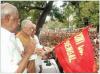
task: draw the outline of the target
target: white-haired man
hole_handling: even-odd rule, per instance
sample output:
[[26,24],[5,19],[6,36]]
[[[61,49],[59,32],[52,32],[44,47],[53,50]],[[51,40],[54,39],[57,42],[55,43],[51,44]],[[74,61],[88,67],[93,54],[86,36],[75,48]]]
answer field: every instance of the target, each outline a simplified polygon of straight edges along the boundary
[[[22,21],[21,26],[21,31],[16,35],[19,40],[17,41],[22,42],[23,46],[23,48],[27,48],[26,47],[30,42],[34,41],[36,44],[35,43],[35,48],[36,48],[34,53],[30,58],[30,60],[27,68],[27,72],[30,73],[35,73],[36,71],[36,67],[35,69],[36,65],[35,67],[35,61],[37,58],[37,54],[41,54],[42,53],[43,55],[43,51],[38,48],[37,50],[38,43],[37,45],[37,40],[32,38],[32,34],[34,30],[35,32],[35,26],[36,28],[35,24],[31,23],[33,22],[27,19],[26,19]],[[25,53],[27,51],[24,50],[20,50]],[[22,54],[23,54],[23,53],[22,52]],[[37,63],[37,62],[36,61],[36,63]]]
[[27,66],[29,58],[33,53],[34,50],[32,49],[35,49],[34,44],[34,42],[30,43],[26,48],[25,50],[27,50],[27,51],[24,56],[25,57],[21,57],[19,48],[17,44],[15,36],[15,32],[16,32],[18,26],[19,26],[18,22],[19,24],[19,17],[17,8],[13,5],[8,3],[5,3],[1,4],[1,69],[0,67],[2,73],[3,72],[11,72],[9,73],[13,72],[17,72],[19,73],[24,72],[24,71]]

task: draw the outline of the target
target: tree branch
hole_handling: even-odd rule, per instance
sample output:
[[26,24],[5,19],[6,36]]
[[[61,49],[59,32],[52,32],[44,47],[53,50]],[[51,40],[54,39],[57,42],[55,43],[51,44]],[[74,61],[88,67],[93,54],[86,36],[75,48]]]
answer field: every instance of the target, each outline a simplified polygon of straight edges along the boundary
[[41,7],[28,7],[28,10],[34,9],[43,10],[45,9]]

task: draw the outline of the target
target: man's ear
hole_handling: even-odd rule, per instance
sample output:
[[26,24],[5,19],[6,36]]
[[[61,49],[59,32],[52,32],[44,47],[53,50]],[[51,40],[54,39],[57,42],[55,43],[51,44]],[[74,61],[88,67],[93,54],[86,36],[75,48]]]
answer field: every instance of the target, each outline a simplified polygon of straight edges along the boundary
[[10,15],[6,15],[5,17],[5,21],[8,23],[10,19]]

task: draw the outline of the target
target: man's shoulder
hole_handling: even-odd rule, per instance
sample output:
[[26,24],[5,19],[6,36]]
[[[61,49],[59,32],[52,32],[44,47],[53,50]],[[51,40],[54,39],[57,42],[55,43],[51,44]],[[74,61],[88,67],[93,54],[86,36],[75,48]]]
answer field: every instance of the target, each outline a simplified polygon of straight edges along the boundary
[[38,40],[38,36],[36,35],[34,35],[33,39]]
[[16,35],[16,38],[22,40],[20,39],[24,39],[24,37],[22,33],[20,32],[19,31]]
[[21,36],[21,32],[18,32],[16,35],[16,37],[20,37]]
[[37,37],[37,35],[34,35],[34,37]]

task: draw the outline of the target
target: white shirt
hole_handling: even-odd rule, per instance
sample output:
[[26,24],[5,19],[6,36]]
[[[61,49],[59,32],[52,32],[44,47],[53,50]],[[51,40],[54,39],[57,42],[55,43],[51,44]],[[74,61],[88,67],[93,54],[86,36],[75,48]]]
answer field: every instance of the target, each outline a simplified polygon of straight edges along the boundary
[[[30,58],[30,60],[35,60],[37,64],[41,65],[41,57],[36,54],[33,54]],[[43,48],[42,44],[41,46],[38,38],[35,34],[33,39],[35,40],[36,44],[36,48]]]
[[1,72],[16,72],[17,68],[18,68],[18,64],[21,60],[22,59],[20,53],[19,48],[16,43],[15,34],[10,32],[7,30],[3,28],[1,28]]
[[40,43],[38,38],[35,34],[34,37],[35,42],[36,40],[36,48],[43,48],[43,47]]
[[[39,65],[42,65],[42,58],[41,60],[42,57],[37,55],[37,59],[35,61],[36,65],[35,63],[36,68],[36,72],[37,74],[40,70]],[[43,47],[40,43],[38,38],[35,34],[33,39],[36,41],[36,48],[41,48],[42,50]]]

